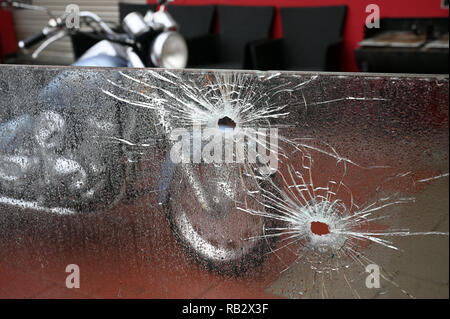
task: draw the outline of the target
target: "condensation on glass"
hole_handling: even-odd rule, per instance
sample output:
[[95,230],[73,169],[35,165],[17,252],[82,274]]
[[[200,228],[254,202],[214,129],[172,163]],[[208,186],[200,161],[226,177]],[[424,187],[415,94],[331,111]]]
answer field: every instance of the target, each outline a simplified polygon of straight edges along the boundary
[[82,281],[76,293],[86,297],[121,297],[186,298],[205,297],[370,298],[427,297],[448,298],[448,125],[448,77],[435,76],[170,70],[152,70],[0,66],[0,294],[8,298],[66,296],[66,265],[78,265]]

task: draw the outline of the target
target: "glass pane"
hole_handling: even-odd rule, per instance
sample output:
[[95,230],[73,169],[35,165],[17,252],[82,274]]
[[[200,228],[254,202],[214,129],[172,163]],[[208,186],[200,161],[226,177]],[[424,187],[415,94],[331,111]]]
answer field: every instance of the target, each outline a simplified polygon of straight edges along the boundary
[[448,298],[448,127],[448,77],[277,72],[185,71],[13,66],[0,66],[0,296],[16,298],[29,297],[259,298],[264,297],[303,298],[392,298],[427,297]]

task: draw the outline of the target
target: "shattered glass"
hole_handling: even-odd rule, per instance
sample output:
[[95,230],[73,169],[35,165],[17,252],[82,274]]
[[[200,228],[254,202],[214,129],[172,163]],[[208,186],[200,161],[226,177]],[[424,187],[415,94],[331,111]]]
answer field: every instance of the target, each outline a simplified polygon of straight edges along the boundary
[[[448,298],[448,123],[448,76],[340,74],[326,73],[82,68],[64,67],[0,66],[0,294],[11,297],[42,297],[65,288],[66,265],[78,264],[82,279],[79,291],[82,296],[177,298],[211,297],[360,298]],[[37,289],[26,280],[10,282],[15,269],[40,279]]]

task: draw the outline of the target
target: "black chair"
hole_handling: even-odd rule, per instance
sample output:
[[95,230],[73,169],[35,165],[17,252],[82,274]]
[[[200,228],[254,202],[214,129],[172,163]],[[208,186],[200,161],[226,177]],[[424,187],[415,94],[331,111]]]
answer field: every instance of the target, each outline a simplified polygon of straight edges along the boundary
[[200,68],[221,69],[254,69],[254,65],[249,52],[252,45],[261,41],[265,41],[269,39],[274,13],[274,7],[264,7],[254,6],[250,7],[244,6],[217,6],[219,25],[219,33],[206,42],[200,44],[204,51],[207,53],[196,67]]
[[249,48],[254,42],[269,39],[275,10],[274,7],[253,7],[231,6],[218,6],[219,30],[220,38],[218,52],[218,58],[222,67],[241,68],[253,69],[254,66],[248,53]]
[[213,19],[215,11],[215,5],[200,6],[194,5],[191,6],[171,5],[167,7],[168,11],[179,25],[180,27],[179,32],[187,39],[204,36],[211,33]]
[[264,70],[271,69],[299,70],[312,71],[339,70],[339,50],[342,40],[341,36],[346,14],[346,6],[331,6],[329,7],[287,7],[281,8],[281,13],[283,32],[283,38],[259,43],[255,44],[252,48],[251,55],[256,68]]
[[171,5],[166,8],[180,27],[179,31],[186,41],[188,47],[189,55],[188,63],[187,67],[195,67],[195,66],[203,63],[210,58],[211,43],[215,44],[215,36],[212,32],[212,25],[215,12],[215,5],[199,6],[191,6]]

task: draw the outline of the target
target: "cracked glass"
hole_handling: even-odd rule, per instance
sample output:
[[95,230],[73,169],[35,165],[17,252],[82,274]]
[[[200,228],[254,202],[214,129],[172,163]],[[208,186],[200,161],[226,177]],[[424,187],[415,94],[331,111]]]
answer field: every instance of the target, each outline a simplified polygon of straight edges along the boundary
[[448,109],[448,76],[326,73],[83,68],[65,67],[0,66],[0,293],[11,298],[65,296],[67,266],[77,265],[82,280],[76,293],[83,297],[212,298],[258,298],[265,297],[306,298],[448,298]]

